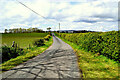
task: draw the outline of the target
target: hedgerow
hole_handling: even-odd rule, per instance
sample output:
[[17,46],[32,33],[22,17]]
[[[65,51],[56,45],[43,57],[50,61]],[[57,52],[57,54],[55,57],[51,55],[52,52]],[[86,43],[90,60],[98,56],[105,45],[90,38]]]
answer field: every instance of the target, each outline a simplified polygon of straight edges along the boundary
[[100,53],[98,54],[103,55],[111,59],[118,61],[120,61],[119,55],[120,47],[118,45],[120,44],[120,40],[118,40],[120,36],[120,33],[117,31],[109,31],[111,32],[106,32],[96,33],[98,32],[92,33],[73,33],[71,34],[61,33],[60,36],[61,37],[65,39],[78,45],[79,45],[79,48],[84,50],[89,51],[93,53]]

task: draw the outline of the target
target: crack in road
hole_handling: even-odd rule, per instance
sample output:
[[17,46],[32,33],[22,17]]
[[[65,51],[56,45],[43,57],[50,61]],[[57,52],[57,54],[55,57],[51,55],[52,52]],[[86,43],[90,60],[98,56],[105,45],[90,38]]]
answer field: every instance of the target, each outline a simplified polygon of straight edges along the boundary
[[62,41],[62,40],[55,36],[53,36],[53,42],[52,46],[47,49],[46,51],[32,59],[24,63],[19,65],[12,69],[3,73],[2,74],[2,78],[5,80],[11,78],[34,78],[31,80],[35,80],[39,78],[56,78],[60,80],[63,78],[77,78],[81,79],[82,74],[81,74],[79,69],[78,67],[77,58],[72,48],[66,43]]

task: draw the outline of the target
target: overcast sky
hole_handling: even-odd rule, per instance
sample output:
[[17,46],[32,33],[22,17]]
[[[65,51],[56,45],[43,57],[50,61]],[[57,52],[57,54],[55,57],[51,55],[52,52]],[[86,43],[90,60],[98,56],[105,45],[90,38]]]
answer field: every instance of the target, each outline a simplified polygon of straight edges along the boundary
[[41,29],[46,30],[47,27],[51,27],[53,31],[54,30],[58,30],[58,24],[60,21],[61,25],[61,29],[64,30],[73,30],[71,29],[78,30],[83,30],[102,31],[107,31],[118,30],[118,0],[69,0],[69,3],[68,0],[17,0],[23,3],[41,15],[45,17],[45,19],[39,16],[28,9],[19,3],[15,0],[0,0],[0,32],[3,32],[6,27],[6,29],[19,28],[25,28],[36,27]]

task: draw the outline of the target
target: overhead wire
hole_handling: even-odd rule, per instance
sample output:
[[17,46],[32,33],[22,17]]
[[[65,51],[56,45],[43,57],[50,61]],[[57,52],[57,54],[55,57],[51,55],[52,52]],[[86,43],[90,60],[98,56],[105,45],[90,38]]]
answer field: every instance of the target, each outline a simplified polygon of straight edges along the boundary
[[23,3],[17,0],[16,1],[22,5],[27,8],[34,13],[43,18],[46,20],[48,20],[49,22],[53,22],[51,21],[45,17],[34,10],[29,7]]
[[[45,17],[34,10],[29,7],[23,3],[17,0],[16,1],[31,11],[41,17],[50,22],[54,22],[52,21],[51,21]],[[66,24],[61,24],[63,25],[68,27],[68,25]],[[57,24],[59,24],[58,22]],[[69,26],[70,26],[70,25],[69,24]]]

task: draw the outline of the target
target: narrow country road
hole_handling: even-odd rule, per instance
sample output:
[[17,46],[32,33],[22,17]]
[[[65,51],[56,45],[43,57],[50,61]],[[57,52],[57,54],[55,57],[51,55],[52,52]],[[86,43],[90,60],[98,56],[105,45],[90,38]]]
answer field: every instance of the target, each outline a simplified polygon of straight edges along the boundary
[[9,80],[9,78],[30,78],[32,80],[38,80],[36,79],[41,80],[39,79],[43,80],[40,78],[55,78],[51,80],[53,80],[57,78],[59,80],[66,78],[69,78],[69,80],[73,80],[70,78],[77,78],[74,80],[80,80],[81,76],[81,74],[78,67],[77,58],[71,47],[66,43],[64,42],[60,39],[55,36],[53,36],[53,42],[52,46],[47,49],[47,50],[36,57],[22,64],[21,64],[18,66],[6,72],[2,73],[2,77]]

